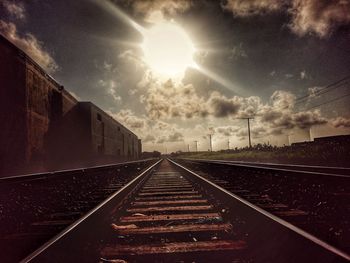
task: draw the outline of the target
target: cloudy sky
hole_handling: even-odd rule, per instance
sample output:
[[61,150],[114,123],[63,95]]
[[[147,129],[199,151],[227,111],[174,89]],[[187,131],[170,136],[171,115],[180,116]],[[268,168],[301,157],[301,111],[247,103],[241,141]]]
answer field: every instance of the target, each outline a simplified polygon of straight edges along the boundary
[[[80,100],[93,102],[135,132],[143,141],[144,150],[174,151],[179,150],[195,149],[194,141],[198,141],[198,150],[209,150],[208,134],[213,134],[213,150],[226,149],[230,139],[230,147],[247,146],[247,122],[243,118],[251,117],[252,143],[268,143],[282,145],[289,142],[303,141],[315,137],[350,133],[350,1],[346,0],[250,0],[207,1],[171,0],[104,0],[50,0],[0,0],[0,32],[25,51]],[[174,73],[170,69],[180,69]]]

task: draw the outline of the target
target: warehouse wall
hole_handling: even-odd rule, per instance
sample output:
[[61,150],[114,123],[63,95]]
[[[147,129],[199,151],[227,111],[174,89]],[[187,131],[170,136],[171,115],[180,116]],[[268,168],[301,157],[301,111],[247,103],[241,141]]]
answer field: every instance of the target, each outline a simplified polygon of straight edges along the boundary
[[67,91],[53,79],[39,66],[23,52],[0,35],[0,121],[3,125],[0,131],[0,176],[6,176],[10,174],[32,172],[37,172],[56,169],[65,169],[88,166],[105,163],[135,159],[140,156],[140,146],[137,136],[96,106],[90,102],[79,102]]
[[26,93],[24,88],[25,86],[25,77],[26,73],[25,68],[24,54],[12,46],[8,44],[7,40],[0,36],[0,119],[1,126],[0,131],[0,175],[10,167],[14,169],[21,169],[21,166],[25,164],[26,156],[26,150],[27,139],[26,132],[27,128],[26,117]]
[[70,137],[61,137],[58,133],[54,140],[50,134],[52,130],[58,129],[57,124],[59,121],[62,126],[63,124],[62,119],[67,119],[65,115],[67,114],[71,114],[72,109],[77,105],[78,101],[71,96],[63,87],[54,82],[43,70],[30,60],[26,60],[26,83],[27,105],[27,119],[28,143],[26,149],[26,159],[33,170],[40,170],[45,169],[45,160],[49,160],[53,149],[50,149],[48,140],[51,138],[57,143],[62,138],[66,139]]
[[95,105],[90,102],[91,112],[91,122],[92,128],[91,132],[92,140],[92,147],[96,155],[103,155],[106,160],[112,160],[117,159],[121,160],[130,159],[136,159],[140,156],[138,152],[139,147],[138,144],[138,140],[137,136],[121,124]]

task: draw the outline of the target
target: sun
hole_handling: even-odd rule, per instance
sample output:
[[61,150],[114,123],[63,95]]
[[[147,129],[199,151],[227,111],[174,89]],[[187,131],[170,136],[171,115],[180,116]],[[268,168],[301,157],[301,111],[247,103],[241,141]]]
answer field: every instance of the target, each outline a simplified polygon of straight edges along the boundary
[[154,72],[169,76],[172,76],[184,73],[188,67],[194,66],[193,56],[195,51],[193,43],[185,31],[174,23],[161,23],[157,24],[148,30],[144,32],[144,39],[142,46],[145,61]]

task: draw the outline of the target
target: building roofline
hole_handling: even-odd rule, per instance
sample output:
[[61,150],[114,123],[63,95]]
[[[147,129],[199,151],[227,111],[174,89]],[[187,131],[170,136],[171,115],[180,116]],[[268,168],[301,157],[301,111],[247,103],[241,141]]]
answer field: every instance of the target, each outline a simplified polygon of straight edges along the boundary
[[8,46],[12,48],[18,52],[20,56],[23,56],[25,60],[30,62],[31,63],[46,77],[58,87],[56,88],[66,91],[66,95],[67,94],[74,100],[78,103],[89,103],[94,107],[105,113],[110,119],[122,126],[122,127],[126,129],[132,134],[138,138],[138,136],[128,128],[126,127],[118,121],[116,120],[99,107],[93,103],[89,101],[80,101],[75,98],[69,91],[49,74],[36,62],[26,53],[21,49],[18,47],[2,34],[0,32],[0,41],[1,41],[5,42]]
[[114,122],[121,126],[127,130],[132,134],[138,138],[139,139],[137,135],[132,131],[130,130],[132,129],[128,128],[117,120],[113,118],[110,114],[106,113],[105,111],[95,104],[93,102],[89,101],[80,101],[77,103],[82,104],[88,104],[93,107],[99,110],[100,111],[101,111],[109,118]]
[[0,32],[0,41],[2,41],[15,50],[19,52],[19,54],[25,58],[25,59],[31,63],[46,77],[54,83],[57,87],[61,89],[65,89],[63,85],[60,84],[55,78],[45,71],[42,66],[41,66],[24,51],[17,46],[2,34]]

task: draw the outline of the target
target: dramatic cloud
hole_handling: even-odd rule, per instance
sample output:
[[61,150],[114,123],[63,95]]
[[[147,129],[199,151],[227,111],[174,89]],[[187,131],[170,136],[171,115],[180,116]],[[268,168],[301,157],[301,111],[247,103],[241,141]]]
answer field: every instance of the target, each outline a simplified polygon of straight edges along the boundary
[[338,117],[332,121],[333,126],[337,128],[342,127],[346,128],[350,128],[350,119],[341,117]]
[[184,85],[181,83],[174,83],[171,79],[165,82],[161,82],[152,80],[144,81],[144,86],[142,87],[147,89],[147,94],[141,97],[141,102],[145,103],[146,110],[150,118],[155,120],[160,119],[168,119],[176,117],[185,118],[191,118],[201,116],[205,116],[208,114],[205,108],[205,102],[204,98],[200,97],[196,94],[193,85]]
[[321,116],[320,112],[318,111],[314,111],[312,112],[308,111],[306,112],[300,112],[293,115],[293,121],[296,126],[301,129],[307,129],[313,126],[318,125],[325,124],[327,123],[327,119]]
[[230,11],[236,16],[242,16],[242,17],[260,14],[267,13],[273,11],[279,10],[284,4],[285,1],[281,0],[251,0],[247,1],[241,0],[226,0],[226,4],[222,4],[222,6],[225,10],[229,10]]
[[294,0],[291,7],[290,12],[293,16],[293,20],[291,26],[292,30],[299,35],[304,35],[310,33],[314,33],[322,37],[329,35],[334,29],[340,25],[346,24],[350,23],[350,2],[345,0],[335,0],[331,1],[327,0]]
[[25,19],[25,9],[22,3],[18,2],[3,0],[1,4],[0,2],[0,6],[2,4],[3,6],[9,14],[17,19],[21,20]]
[[136,130],[142,129],[146,127],[146,120],[143,118],[137,117],[132,111],[128,109],[129,110],[122,110],[117,113],[117,114],[109,112],[116,120],[126,125],[128,128]]
[[[268,103],[263,103],[259,97],[253,96],[245,98],[238,96],[228,97],[218,92],[213,92],[206,97],[198,95],[195,88],[191,85],[184,85],[169,80],[161,83],[148,82],[146,94],[141,97],[141,101],[144,103],[149,117],[154,120],[166,120],[178,117],[184,119],[194,119],[210,117],[217,119],[225,118],[240,119],[240,118],[253,117],[256,123],[261,123],[265,126],[260,128],[255,132],[256,136],[262,136],[262,134],[282,134],[285,130],[290,130],[294,128],[307,129],[313,126],[327,123],[327,119],[321,116],[320,111],[294,112],[295,101],[296,99],[295,95],[289,92],[280,90],[276,91],[272,94]],[[238,131],[232,128],[232,130],[221,128],[215,130],[213,127],[213,133],[217,132],[221,134],[231,134]]]
[[302,36],[310,33],[318,35],[320,37],[326,37],[334,30],[341,25],[350,24],[350,2],[346,0],[336,0],[332,1],[326,0],[253,0],[249,1],[235,0],[228,0],[226,4],[222,5],[224,10],[231,11],[236,16],[245,17],[255,15],[260,15],[272,12],[281,11],[285,12],[291,17],[291,21],[289,25],[292,31],[298,35]]
[[16,25],[12,23],[8,23],[0,19],[0,33],[4,35],[8,39],[25,52],[36,62],[40,65],[46,70],[51,73],[55,72],[58,68],[57,64],[50,54],[45,50],[41,42],[37,40],[35,36],[29,33],[25,34],[24,36],[20,36],[17,31]]
[[292,109],[294,107],[296,96],[290,93],[290,92],[278,90],[279,91],[276,91],[272,94],[271,99],[272,105],[275,109],[280,110]]
[[241,105],[241,101],[238,97],[234,97],[229,99],[224,96],[219,94],[218,92],[213,92],[215,93],[212,93],[210,98],[209,101],[210,112],[211,112],[213,116],[221,118],[237,114],[239,109]]

